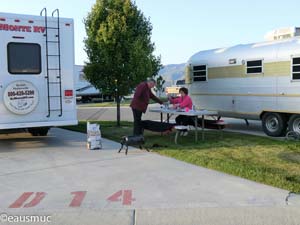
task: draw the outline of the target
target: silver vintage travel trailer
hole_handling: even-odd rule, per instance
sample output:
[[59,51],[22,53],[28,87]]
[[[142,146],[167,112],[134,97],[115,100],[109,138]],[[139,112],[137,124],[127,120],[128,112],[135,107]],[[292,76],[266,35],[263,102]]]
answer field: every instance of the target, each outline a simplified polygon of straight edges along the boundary
[[18,129],[26,129],[33,135],[46,135],[50,127],[57,126],[77,124],[76,105],[73,76],[74,62],[74,28],[72,19],[59,18],[59,11],[55,10],[51,17],[47,17],[47,10],[43,9],[40,16],[0,13],[0,45],[2,50],[1,55],[0,66],[0,131]]
[[266,42],[249,44],[198,52],[189,59],[186,70],[186,86],[189,87],[192,98],[197,107],[219,111],[220,116],[247,119],[262,120],[262,125],[265,133],[271,136],[281,136],[285,134],[288,128],[290,130],[300,132],[300,36],[300,28],[289,28],[278,30],[268,33]]

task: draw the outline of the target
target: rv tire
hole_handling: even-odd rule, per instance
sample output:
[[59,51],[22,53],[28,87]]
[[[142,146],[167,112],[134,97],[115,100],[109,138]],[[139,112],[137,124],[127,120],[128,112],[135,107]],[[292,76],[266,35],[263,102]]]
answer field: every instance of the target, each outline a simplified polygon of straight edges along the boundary
[[38,136],[39,135],[38,130],[37,128],[28,128],[28,132],[33,136]]
[[268,113],[270,112],[266,113],[262,116],[262,126],[265,133],[270,136],[277,137],[285,135],[287,127],[287,123],[286,119],[284,115],[279,113]]
[[40,130],[38,132],[40,136],[47,136],[49,129],[48,127],[43,127],[38,129]]
[[32,136],[47,136],[47,134],[50,128],[48,127],[42,127],[38,128],[30,128],[29,127],[28,132],[31,133]]
[[300,116],[299,114],[295,114],[291,116],[288,122],[288,127],[289,131],[293,131],[299,133],[300,133]]

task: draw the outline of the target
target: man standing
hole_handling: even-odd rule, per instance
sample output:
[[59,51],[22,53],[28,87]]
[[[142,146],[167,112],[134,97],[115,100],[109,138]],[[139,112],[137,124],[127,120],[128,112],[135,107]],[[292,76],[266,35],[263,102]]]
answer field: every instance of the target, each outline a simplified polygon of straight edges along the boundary
[[142,115],[142,113],[146,113],[147,107],[149,103],[150,98],[157,102],[161,104],[163,104],[163,102],[152,93],[151,89],[156,85],[156,81],[152,78],[148,78],[146,82],[143,82],[139,84],[136,88],[134,96],[131,102],[130,106],[132,109],[134,120],[134,124],[133,135],[142,135],[143,133],[143,129],[141,121]]

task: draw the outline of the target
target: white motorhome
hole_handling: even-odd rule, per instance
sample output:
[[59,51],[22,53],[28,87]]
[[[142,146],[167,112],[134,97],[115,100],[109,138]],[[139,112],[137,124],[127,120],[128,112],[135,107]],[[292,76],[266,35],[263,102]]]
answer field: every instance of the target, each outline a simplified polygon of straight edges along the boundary
[[76,96],[77,100],[79,100],[83,102],[89,102],[93,100],[94,99],[99,99],[102,101],[113,101],[113,97],[111,95],[103,94],[90,83],[87,80],[83,71],[84,66],[80,65],[75,65],[74,68],[74,78],[75,82]]
[[59,10],[54,10],[49,18],[47,15],[47,10],[43,9],[40,16],[0,13],[0,44],[2,51],[0,55],[0,130],[26,129],[33,135],[46,135],[50,127],[55,126],[72,125],[77,124],[76,105],[73,76],[74,64],[74,24],[72,19],[59,18]]
[[266,42],[256,43],[216,49],[198,52],[189,59],[186,68],[186,83],[194,102],[198,107],[218,111],[220,116],[247,119],[262,120],[262,125],[265,133],[271,136],[281,136],[285,134],[288,129],[293,131],[300,132],[300,36],[300,28],[295,28],[281,29],[268,33]]
[[80,65],[75,65],[74,68],[74,78],[75,82],[76,96],[77,100],[81,100],[83,102],[88,102],[92,100],[94,98],[100,98],[101,96],[100,92],[91,84],[86,80],[83,70],[84,67]]

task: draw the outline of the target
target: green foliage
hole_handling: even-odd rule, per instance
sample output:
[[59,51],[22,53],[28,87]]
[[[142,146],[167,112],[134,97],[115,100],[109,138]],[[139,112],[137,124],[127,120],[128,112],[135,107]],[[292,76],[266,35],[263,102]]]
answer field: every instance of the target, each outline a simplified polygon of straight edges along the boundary
[[85,24],[87,35],[85,42],[85,49],[87,53],[89,61],[85,64],[84,72],[89,82],[104,93],[116,95],[117,97],[127,95],[134,89],[137,84],[148,77],[152,77],[156,75],[161,67],[160,58],[153,55],[155,45],[151,41],[152,26],[150,22],[131,0],[97,0],[91,11],[85,20]]
[[157,93],[158,91],[158,93],[159,98],[164,90],[164,87],[163,86],[165,82],[165,81],[161,75],[160,75],[156,77],[156,87],[154,89]]

